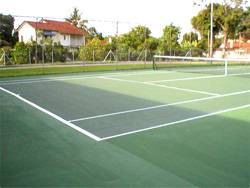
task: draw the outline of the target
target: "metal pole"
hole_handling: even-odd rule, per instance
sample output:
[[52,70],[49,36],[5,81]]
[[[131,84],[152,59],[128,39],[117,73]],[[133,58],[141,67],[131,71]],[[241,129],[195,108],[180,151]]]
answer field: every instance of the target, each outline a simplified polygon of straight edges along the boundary
[[213,5],[213,0],[210,0],[211,7],[211,11],[210,24],[210,57],[213,57],[213,7],[214,3]]
[[[118,59],[118,53],[117,46],[117,42],[116,43],[116,47],[114,60],[115,60],[116,65],[117,67]],[[118,38],[119,32],[119,21],[117,21],[116,24],[116,42]]]
[[31,52],[29,48],[29,64],[31,64]]
[[128,50],[128,62],[130,62],[130,50]]
[[116,37],[118,37],[119,31],[119,22],[117,20],[116,25]]
[[37,45],[38,41],[37,36],[38,38],[37,33],[37,26],[38,18],[36,18],[36,27],[35,31],[36,39],[36,46],[35,57],[36,55],[35,61],[36,65],[38,62],[38,43]]
[[52,45],[52,55],[51,53],[52,58],[51,56],[52,63],[54,63],[54,54],[53,53],[54,49],[54,45]]
[[45,56],[44,51],[44,46],[42,46],[42,63],[44,64],[45,59],[44,54]]
[[170,26],[170,38],[169,51],[171,57],[172,55],[172,23]]
[[6,54],[4,50],[3,56],[4,66],[6,66],[6,56],[5,58]]

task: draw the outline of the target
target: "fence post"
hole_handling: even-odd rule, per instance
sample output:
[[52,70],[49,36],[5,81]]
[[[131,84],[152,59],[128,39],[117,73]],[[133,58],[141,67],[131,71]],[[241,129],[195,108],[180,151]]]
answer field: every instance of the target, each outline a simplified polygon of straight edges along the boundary
[[29,48],[29,64],[31,64],[31,52]]
[[42,62],[44,65],[44,59],[45,61],[44,56],[44,46],[42,46]]
[[54,62],[54,56],[53,51],[54,53],[53,46],[52,44],[52,52],[51,57],[52,55],[51,60],[53,64]]
[[93,50],[93,55],[92,53],[93,57],[93,64],[95,61],[95,50]]
[[6,56],[5,58],[6,54],[4,50],[3,51],[4,53],[3,54],[4,66],[6,66]]
[[130,62],[130,50],[128,50],[128,62]]

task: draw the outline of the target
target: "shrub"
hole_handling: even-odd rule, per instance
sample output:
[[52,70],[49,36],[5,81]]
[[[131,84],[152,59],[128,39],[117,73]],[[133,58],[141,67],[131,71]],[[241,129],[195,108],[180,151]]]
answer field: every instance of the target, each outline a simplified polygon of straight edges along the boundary
[[14,50],[12,54],[13,58],[15,62],[15,63],[20,64],[25,64],[29,62],[29,50],[27,46],[27,44],[26,46],[23,42],[20,42],[16,43],[16,44],[14,48]]

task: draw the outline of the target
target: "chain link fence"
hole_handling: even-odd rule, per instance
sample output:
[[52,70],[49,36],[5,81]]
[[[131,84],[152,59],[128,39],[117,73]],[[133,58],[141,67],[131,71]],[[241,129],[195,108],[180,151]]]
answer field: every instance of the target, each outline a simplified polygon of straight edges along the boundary
[[156,55],[181,56],[204,57],[206,56],[206,52],[199,50],[176,50],[161,52],[146,50],[145,49],[136,51],[134,50],[111,50],[106,49],[102,50],[98,50],[92,49],[83,51],[78,48],[67,48],[55,46],[43,46],[39,45],[37,46],[29,47],[21,50],[17,49],[11,49],[6,50],[4,49],[0,49],[0,62],[1,66],[10,66],[22,64],[24,65],[35,64],[72,64],[78,63],[83,64],[96,64],[121,63],[128,62],[132,63],[143,62],[148,62],[153,61],[153,56]]

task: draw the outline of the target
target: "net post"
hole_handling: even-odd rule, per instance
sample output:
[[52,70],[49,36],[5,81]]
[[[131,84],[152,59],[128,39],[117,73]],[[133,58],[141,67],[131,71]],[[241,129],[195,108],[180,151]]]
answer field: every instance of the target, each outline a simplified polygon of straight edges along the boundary
[[225,60],[225,72],[224,73],[226,77],[228,74],[228,60]]

